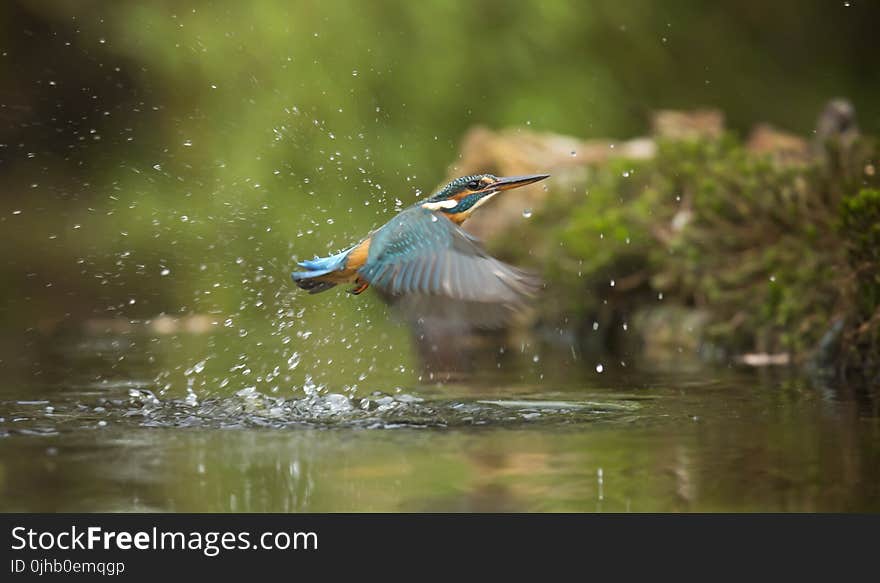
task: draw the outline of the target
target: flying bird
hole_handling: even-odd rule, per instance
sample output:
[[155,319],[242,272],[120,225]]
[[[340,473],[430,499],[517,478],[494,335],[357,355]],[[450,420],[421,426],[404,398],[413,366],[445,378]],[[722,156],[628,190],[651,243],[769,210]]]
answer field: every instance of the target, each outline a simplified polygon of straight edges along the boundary
[[537,292],[541,284],[535,276],[490,256],[477,239],[459,227],[475,210],[503,191],[528,185],[547,178],[548,174],[505,177],[483,174],[456,178],[431,196],[402,211],[384,225],[373,231],[356,244],[336,254],[297,263],[304,270],[291,273],[296,285],[312,294],[322,292],[341,284],[353,284],[350,294],[358,295],[373,285],[387,301],[402,307],[412,318],[453,312],[478,325],[492,326],[498,323],[502,315],[520,307]]

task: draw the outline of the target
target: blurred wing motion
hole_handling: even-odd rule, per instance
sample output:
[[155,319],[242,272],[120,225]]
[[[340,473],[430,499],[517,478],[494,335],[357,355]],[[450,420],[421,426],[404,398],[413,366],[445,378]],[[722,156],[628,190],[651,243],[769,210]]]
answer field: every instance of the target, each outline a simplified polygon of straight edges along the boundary
[[541,283],[537,277],[491,257],[474,238],[446,218],[422,207],[414,207],[403,212],[373,234],[366,263],[359,270],[359,275],[377,289],[410,320],[435,318],[466,323],[472,327],[490,328],[502,326],[512,314],[520,310],[539,290]]

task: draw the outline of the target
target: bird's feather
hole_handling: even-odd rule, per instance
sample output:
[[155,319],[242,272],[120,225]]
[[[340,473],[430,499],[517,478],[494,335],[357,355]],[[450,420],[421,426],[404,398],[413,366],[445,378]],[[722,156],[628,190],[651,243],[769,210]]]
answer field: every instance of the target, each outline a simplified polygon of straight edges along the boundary
[[508,314],[522,307],[528,298],[535,295],[541,284],[535,276],[491,257],[475,238],[438,213],[421,207],[413,207],[402,212],[372,235],[367,261],[357,274],[376,288],[393,303],[420,318],[434,315],[445,318],[454,313],[466,318],[476,325],[499,326]]
[[349,248],[339,253],[326,257],[302,261],[297,264],[306,271],[293,272],[291,276],[296,285],[312,294],[328,290],[338,283],[321,278],[331,275],[345,267],[347,257],[353,248]]

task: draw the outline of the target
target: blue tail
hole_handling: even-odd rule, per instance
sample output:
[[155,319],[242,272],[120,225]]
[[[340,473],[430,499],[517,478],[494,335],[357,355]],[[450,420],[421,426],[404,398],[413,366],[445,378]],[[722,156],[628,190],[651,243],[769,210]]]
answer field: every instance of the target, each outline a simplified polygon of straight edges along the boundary
[[326,257],[303,261],[298,263],[299,266],[305,268],[306,271],[301,271],[293,272],[291,276],[296,285],[303,289],[308,290],[310,294],[318,293],[330,289],[337,284],[319,278],[331,273],[345,268],[346,258],[351,249],[351,247],[337,254]]

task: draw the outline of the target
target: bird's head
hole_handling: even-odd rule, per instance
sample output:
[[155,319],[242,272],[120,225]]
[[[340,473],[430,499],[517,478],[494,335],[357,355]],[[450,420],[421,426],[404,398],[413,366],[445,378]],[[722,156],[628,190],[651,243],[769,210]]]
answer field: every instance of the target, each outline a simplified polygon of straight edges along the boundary
[[481,174],[461,177],[450,182],[439,190],[433,195],[421,203],[422,207],[447,214],[450,218],[460,223],[477,208],[486,202],[499,192],[527,185],[547,178],[550,174],[544,174],[504,177],[499,177],[489,174]]

